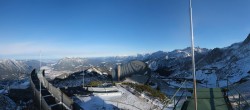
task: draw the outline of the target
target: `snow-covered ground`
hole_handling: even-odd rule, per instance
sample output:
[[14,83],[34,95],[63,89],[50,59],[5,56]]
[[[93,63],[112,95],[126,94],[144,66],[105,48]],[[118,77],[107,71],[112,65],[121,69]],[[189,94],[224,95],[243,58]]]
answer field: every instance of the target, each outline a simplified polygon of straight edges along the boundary
[[[217,75],[218,74],[214,72],[208,73],[206,73],[200,70],[199,70],[197,71],[196,72],[196,80],[199,80],[200,82],[201,83],[197,83],[197,87],[200,88],[211,88],[222,87],[226,87],[227,85],[227,79],[218,79]],[[170,87],[176,88],[181,86],[182,83],[177,81],[175,81],[171,79],[163,79],[164,81],[170,85]],[[193,81],[187,81],[186,84],[183,85],[183,88],[193,88]],[[231,78],[229,78],[229,82],[235,82],[239,80],[237,78],[237,80],[233,77]],[[191,75],[185,78],[191,80],[193,79],[193,76]]]
[[155,102],[151,102],[140,96],[137,96],[133,94],[124,88],[120,86],[117,86],[118,90],[123,94],[121,95],[117,95],[111,96],[113,95],[105,96],[94,96],[84,97],[78,96],[76,97],[82,101],[80,101],[78,103],[81,107],[87,110],[97,110],[105,108],[106,110],[110,110],[116,108],[131,110],[150,110],[154,109],[156,110],[161,109],[152,103],[154,103]]

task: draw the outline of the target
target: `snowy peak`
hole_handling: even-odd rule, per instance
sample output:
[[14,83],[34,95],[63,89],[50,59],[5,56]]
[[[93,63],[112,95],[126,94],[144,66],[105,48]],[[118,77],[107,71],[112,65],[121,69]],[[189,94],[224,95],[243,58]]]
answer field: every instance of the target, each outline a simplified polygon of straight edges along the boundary
[[82,58],[72,58],[66,57],[64,58],[59,60],[58,63],[58,64],[66,62],[74,62],[81,63],[85,60]]
[[[194,50],[196,53],[206,53],[210,50],[209,49],[197,47],[195,47]],[[191,47],[187,47],[187,48],[180,50],[179,51],[187,52],[187,53],[191,54]]]
[[[169,52],[169,57],[178,58],[184,58],[192,56],[191,55],[191,47],[188,47],[184,49],[178,49],[171,52]],[[211,50],[205,48],[195,47],[194,50],[196,54],[205,54]]]

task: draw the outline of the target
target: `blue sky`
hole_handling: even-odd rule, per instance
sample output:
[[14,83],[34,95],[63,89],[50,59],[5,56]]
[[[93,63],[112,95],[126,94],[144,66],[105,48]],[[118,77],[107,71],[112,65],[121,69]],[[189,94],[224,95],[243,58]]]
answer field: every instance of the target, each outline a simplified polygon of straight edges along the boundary
[[[73,57],[94,57],[103,56],[126,55],[134,55],[138,53],[146,53],[160,50],[169,51],[176,49],[181,49],[190,46],[189,19],[189,0],[29,0],[0,0],[0,58],[39,58],[39,52],[42,52],[43,57],[48,58]],[[228,46],[233,43],[243,41],[250,32],[250,0],[193,0],[193,16],[194,24],[195,46],[207,48],[223,47]]]

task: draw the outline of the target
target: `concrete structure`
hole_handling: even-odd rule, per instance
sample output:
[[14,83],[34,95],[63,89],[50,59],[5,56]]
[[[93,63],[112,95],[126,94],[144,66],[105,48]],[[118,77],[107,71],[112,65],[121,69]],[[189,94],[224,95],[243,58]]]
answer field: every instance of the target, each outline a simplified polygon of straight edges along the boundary
[[118,81],[119,81],[124,78],[127,77],[128,77],[134,74],[142,74],[142,75],[146,73],[146,71],[147,73],[149,69],[147,65],[147,64],[141,61],[131,61],[125,64],[117,64],[117,67],[113,69],[111,73],[112,75],[113,80]]

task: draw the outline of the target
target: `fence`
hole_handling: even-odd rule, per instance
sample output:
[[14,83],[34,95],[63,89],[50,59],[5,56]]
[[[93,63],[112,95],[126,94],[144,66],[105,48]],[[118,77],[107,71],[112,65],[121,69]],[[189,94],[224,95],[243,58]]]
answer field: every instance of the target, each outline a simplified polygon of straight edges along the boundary
[[[72,110],[73,108],[73,100],[66,95],[59,89],[55,87],[51,84],[41,75],[41,76],[39,79],[35,70],[36,69],[34,69],[31,74],[31,86],[33,90],[34,94],[34,99],[35,103],[37,103],[40,107],[40,109],[47,110],[51,110],[60,108],[64,110],[69,109],[67,110]],[[41,86],[40,84],[40,80],[42,84]],[[40,87],[42,88],[40,91]]]
[[164,102],[165,104],[162,109],[162,110],[166,108],[167,108],[168,104],[169,105],[172,101],[174,105],[173,108],[173,110],[175,110],[182,97],[188,97],[183,95],[185,94],[183,93],[187,92],[187,90],[183,91],[182,92],[180,98],[179,96],[179,100],[178,98],[176,103],[176,98],[177,92],[178,94],[183,87],[185,83],[186,85],[186,80],[184,80],[184,81],[174,94],[171,98],[170,100],[167,100]]
[[233,109],[238,110],[244,110],[245,108],[249,108],[250,106],[250,105],[247,101],[245,97],[243,96],[239,90],[235,88],[236,85],[229,81],[227,77],[227,88],[228,92],[227,90],[228,100],[230,101],[233,108]]
[[65,105],[68,107],[66,108],[72,109],[73,109],[72,103],[73,105],[73,100],[65,94],[58,88],[55,87],[47,81],[47,80],[43,75],[41,78],[43,85],[56,99],[61,102]]
[[34,102],[38,104],[36,105],[39,105],[39,108],[42,109],[47,110],[51,110],[51,109],[47,103],[43,98],[39,98],[41,97],[40,94],[40,87],[39,89],[40,84],[37,75],[36,77],[36,73],[34,69],[31,74],[31,78],[29,79],[31,79],[30,84],[31,82],[32,91],[33,89]]

